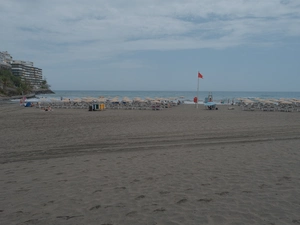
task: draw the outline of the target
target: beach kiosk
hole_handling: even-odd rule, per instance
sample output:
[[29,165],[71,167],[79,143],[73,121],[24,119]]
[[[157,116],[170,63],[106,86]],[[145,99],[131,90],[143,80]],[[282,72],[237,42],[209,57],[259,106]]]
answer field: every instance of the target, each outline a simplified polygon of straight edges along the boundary
[[98,111],[99,109],[99,104],[97,103],[93,103],[92,106],[92,110],[94,111]]
[[102,103],[100,105],[100,111],[106,110],[105,109],[105,105],[106,104]]
[[104,103],[98,104],[100,103],[93,103],[90,112],[91,110],[94,111],[103,111],[105,108],[105,104]]

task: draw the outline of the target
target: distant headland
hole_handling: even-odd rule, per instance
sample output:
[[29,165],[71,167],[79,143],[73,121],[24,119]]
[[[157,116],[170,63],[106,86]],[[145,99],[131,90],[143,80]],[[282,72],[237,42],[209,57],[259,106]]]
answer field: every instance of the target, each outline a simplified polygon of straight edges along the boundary
[[31,98],[35,97],[35,95],[44,94],[54,94],[46,80],[42,81],[40,86],[39,87],[31,85],[31,83],[25,80],[25,81],[21,80],[21,78],[19,77],[14,76],[9,69],[2,69],[4,68],[0,69],[0,100],[20,99],[20,98],[24,97]]
[[35,67],[33,62],[20,60],[13,60],[13,57],[6,51],[4,52],[0,52],[0,99],[14,99],[21,98],[25,96],[28,98],[33,97],[38,94],[48,94],[55,93],[49,88],[51,87],[48,83],[46,79],[42,75],[42,69]]

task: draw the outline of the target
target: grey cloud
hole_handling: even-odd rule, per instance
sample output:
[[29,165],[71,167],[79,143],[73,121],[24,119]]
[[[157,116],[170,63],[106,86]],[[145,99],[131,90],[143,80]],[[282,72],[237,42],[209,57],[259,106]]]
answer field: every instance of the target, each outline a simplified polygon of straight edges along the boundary
[[[276,42],[280,42],[281,38],[300,36],[298,27],[300,15],[299,10],[299,4],[297,0],[285,0],[279,1],[267,0],[263,1],[257,0],[249,1],[231,0],[205,0],[201,1],[195,0],[182,1],[176,0],[168,0],[164,1],[154,0],[139,1],[135,0],[123,1],[119,0],[113,1],[101,1],[91,0],[88,4],[84,1],[75,0],[61,1],[57,0],[49,1],[11,1],[5,0],[0,3],[0,20],[5,22],[3,28],[9,31],[1,33],[0,42],[6,42],[14,36],[15,42],[7,45],[8,50],[18,48],[24,49],[24,42],[40,41],[37,47],[33,44],[26,50],[33,51],[45,51],[52,54],[53,58],[66,58],[70,60],[90,57],[91,59],[112,57],[125,51],[152,50],[166,50],[200,48],[223,48],[248,44],[267,44],[268,36],[272,37],[276,36]],[[50,49],[57,49],[62,55],[58,57]],[[86,54],[91,50],[92,54]],[[269,39],[273,42],[274,38]]]

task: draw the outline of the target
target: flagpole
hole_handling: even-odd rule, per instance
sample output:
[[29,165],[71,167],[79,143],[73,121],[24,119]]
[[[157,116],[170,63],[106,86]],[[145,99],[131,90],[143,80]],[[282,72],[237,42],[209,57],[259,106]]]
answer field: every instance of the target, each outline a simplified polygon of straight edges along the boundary
[[[199,93],[199,76],[197,75],[198,82],[197,89],[197,101],[196,108],[198,109]],[[199,74],[199,71],[198,72]]]

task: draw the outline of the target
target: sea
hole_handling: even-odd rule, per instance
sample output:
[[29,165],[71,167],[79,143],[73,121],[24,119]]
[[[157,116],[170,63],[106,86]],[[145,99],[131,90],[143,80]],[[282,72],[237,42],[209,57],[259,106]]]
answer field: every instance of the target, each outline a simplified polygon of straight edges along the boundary
[[48,94],[36,95],[36,100],[41,98],[45,99],[58,99],[56,100],[64,99],[87,98],[85,97],[100,98],[98,97],[112,98],[117,97],[121,101],[125,97],[130,99],[139,98],[143,99],[150,98],[154,99],[156,98],[171,99],[175,99],[187,104],[193,104],[193,100],[197,95],[200,104],[204,102],[205,98],[207,98],[210,93],[213,97],[213,101],[223,103],[225,104],[234,102],[241,98],[256,99],[254,98],[267,99],[300,99],[300,92],[272,92],[250,91],[215,91],[211,92],[203,91],[199,91],[197,94],[197,91],[108,91],[90,90],[86,91],[66,90],[52,90],[56,93],[52,94]]

